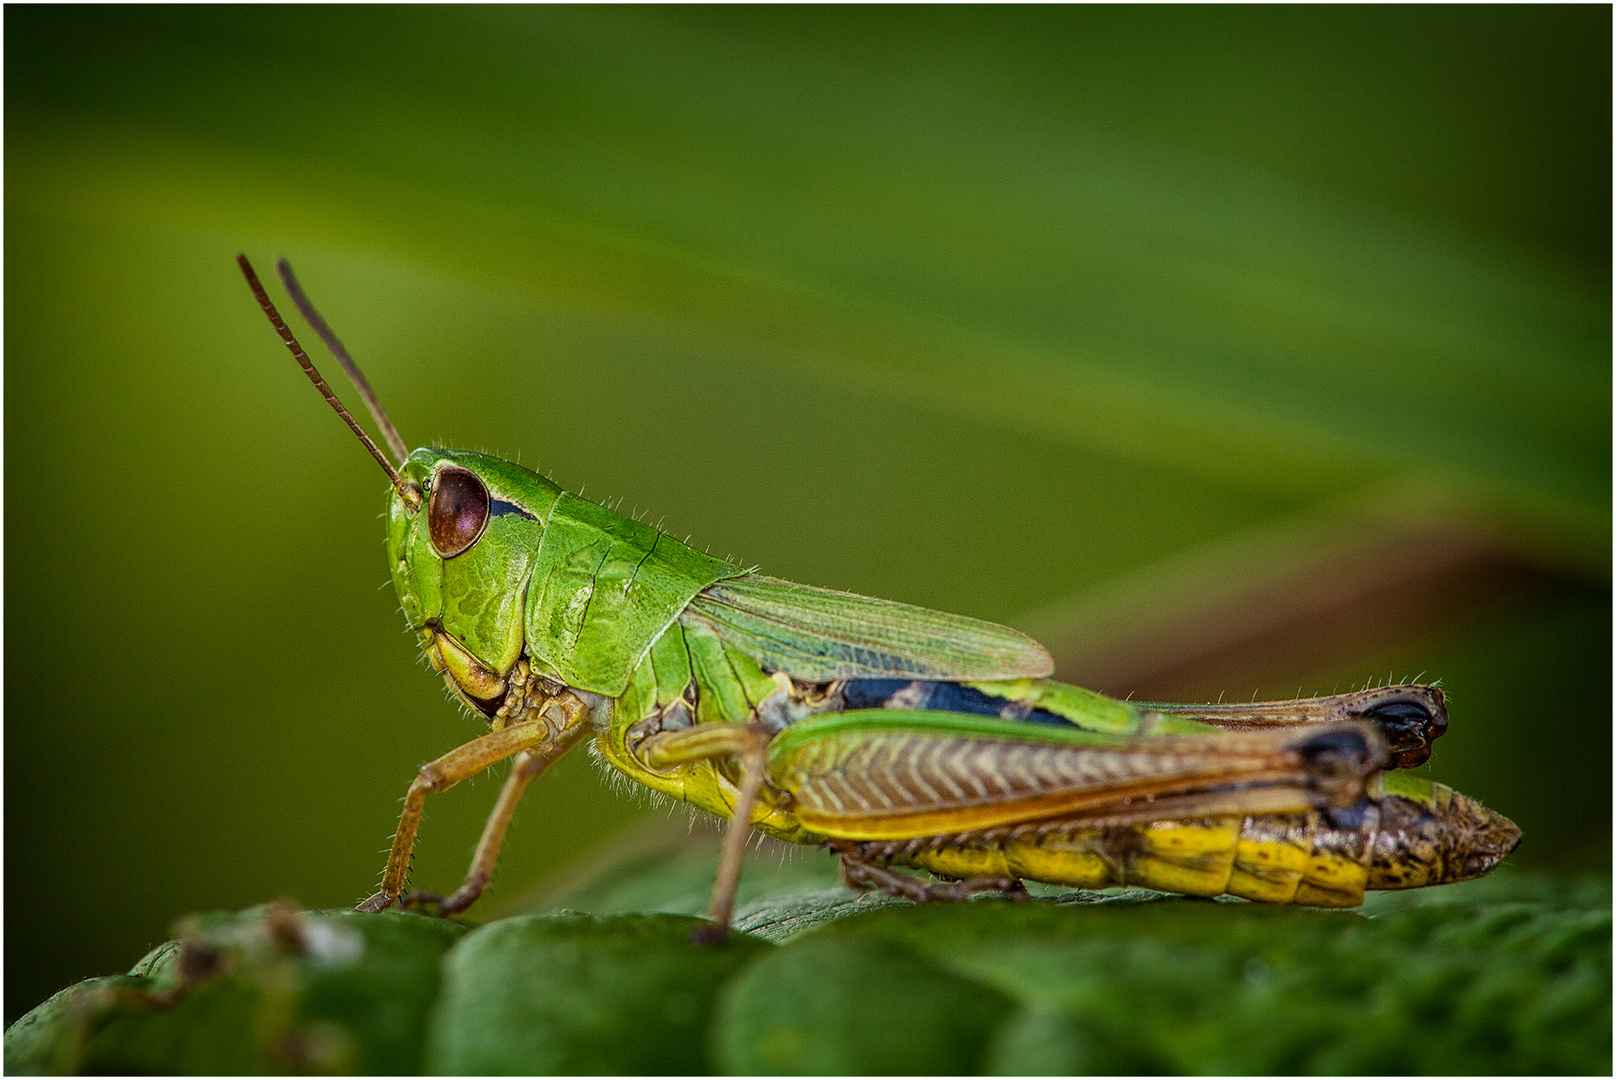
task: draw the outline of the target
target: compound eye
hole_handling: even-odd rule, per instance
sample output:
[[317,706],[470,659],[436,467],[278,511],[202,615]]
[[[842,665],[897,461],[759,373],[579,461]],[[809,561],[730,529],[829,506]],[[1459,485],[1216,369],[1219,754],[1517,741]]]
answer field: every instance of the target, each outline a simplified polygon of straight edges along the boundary
[[438,472],[432,487],[428,508],[428,525],[433,546],[443,558],[451,558],[469,549],[479,538],[488,520],[490,509],[490,498],[486,487],[474,473],[460,467],[445,466]]

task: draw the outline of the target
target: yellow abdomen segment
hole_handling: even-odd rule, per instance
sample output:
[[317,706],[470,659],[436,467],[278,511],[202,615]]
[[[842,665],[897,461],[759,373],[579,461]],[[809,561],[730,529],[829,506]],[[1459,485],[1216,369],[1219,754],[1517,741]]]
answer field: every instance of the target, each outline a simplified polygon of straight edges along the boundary
[[1216,896],[1226,891],[1236,858],[1241,819],[1223,819],[1204,822],[1161,822],[1138,828],[1138,845],[1128,859],[1124,883],[1189,895]]
[[989,843],[948,845],[901,856],[896,861],[956,878],[1006,876],[1089,889],[1134,886],[1196,896],[1230,895],[1266,903],[1297,903],[1327,907],[1352,907],[1362,903],[1367,870],[1346,855],[1314,850],[1306,817],[1227,818],[1118,827],[1023,833]]

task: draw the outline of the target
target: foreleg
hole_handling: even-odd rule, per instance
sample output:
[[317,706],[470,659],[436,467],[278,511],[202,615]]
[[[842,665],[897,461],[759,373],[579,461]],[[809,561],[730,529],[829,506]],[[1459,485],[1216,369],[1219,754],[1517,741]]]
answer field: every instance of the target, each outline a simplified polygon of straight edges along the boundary
[[509,757],[552,738],[554,726],[542,719],[515,724],[466,743],[422,767],[405,795],[405,803],[379,891],[357,906],[360,911],[379,912],[396,903],[407,880],[410,861],[427,793],[443,791]]
[[404,907],[435,903],[439,917],[451,918],[465,911],[478,900],[491,881],[505,836],[517,806],[531,783],[585,738],[589,730],[587,725],[580,724],[566,730],[551,743],[523,751],[516,755],[509,775],[483,830],[464,883],[448,897],[439,897],[420,891],[413,892],[404,899]]

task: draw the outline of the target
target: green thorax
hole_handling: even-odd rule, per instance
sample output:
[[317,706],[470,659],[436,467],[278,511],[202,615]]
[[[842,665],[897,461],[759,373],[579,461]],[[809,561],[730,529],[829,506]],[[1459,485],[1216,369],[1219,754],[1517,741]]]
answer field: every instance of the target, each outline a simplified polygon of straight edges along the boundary
[[543,535],[528,589],[525,626],[530,657],[547,662],[569,685],[614,696],[622,694],[642,657],[699,592],[717,581],[743,574],[742,568],[702,553],[657,530],[566,492],[560,493]]

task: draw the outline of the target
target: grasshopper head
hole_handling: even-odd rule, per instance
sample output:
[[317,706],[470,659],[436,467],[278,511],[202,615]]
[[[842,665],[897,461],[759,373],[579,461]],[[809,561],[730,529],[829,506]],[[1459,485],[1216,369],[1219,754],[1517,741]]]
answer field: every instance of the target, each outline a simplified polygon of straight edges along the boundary
[[389,477],[392,487],[387,548],[393,578],[404,612],[434,668],[445,676],[452,690],[471,706],[492,718],[507,690],[507,676],[522,654],[524,643],[523,615],[528,576],[559,489],[547,480],[511,462],[478,453],[426,448],[407,453],[407,446],[347,350],[310,303],[285,259],[277,262],[282,281],[299,308],[350,377],[398,462],[395,466],[335,396],[280,315],[244,253],[236,260],[261,308],[311,382]]
[[529,574],[559,489],[543,477],[510,462],[483,454],[425,447],[412,452],[399,471],[404,480],[421,493],[414,501],[395,487],[390,499],[387,552],[393,580],[404,612],[430,662],[463,701],[490,717],[504,698],[507,676],[522,654],[524,601]]

